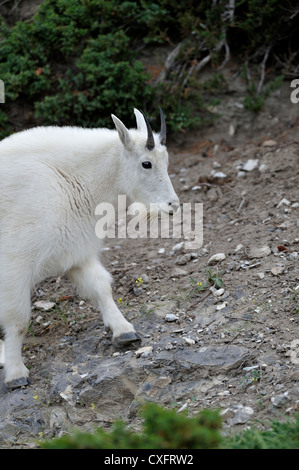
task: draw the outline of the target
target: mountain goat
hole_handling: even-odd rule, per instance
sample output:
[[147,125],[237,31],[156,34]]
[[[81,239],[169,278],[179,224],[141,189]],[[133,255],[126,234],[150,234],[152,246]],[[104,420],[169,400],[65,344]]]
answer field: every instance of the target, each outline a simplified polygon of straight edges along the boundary
[[113,332],[112,340],[120,344],[127,344],[140,339],[133,326],[125,319],[113,300],[111,289],[111,276],[102,265],[98,257],[102,245],[95,233],[96,218],[95,209],[100,202],[107,202],[116,206],[119,194],[126,195],[128,200],[141,202],[150,212],[150,204],[167,205],[170,213],[178,210],[179,202],[167,172],[168,160],[165,119],[160,108],[161,122],[161,133],[153,133],[147,118],[138,110],[134,109],[138,129],[128,129],[116,116],[112,115],[116,130],[102,129],[88,129],[73,127],[38,127],[14,134],[0,142],[0,324],[4,332],[5,360],[5,383],[12,389],[29,384],[28,371],[22,360],[22,343],[28,327],[31,311],[31,290],[40,282],[48,277],[66,274],[76,285],[80,294],[89,299],[100,310],[105,326]]

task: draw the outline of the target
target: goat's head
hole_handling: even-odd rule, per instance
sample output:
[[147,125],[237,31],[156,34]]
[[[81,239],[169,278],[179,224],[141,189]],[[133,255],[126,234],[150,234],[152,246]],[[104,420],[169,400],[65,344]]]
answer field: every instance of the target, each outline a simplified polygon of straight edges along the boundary
[[119,135],[120,140],[123,145],[122,179],[123,187],[131,203],[140,203],[145,206],[148,213],[154,204],[161,210],[172,214],[178,210],[179,206],[179,200],[174,190],[168,174],[168,153],[166,147],[166,127],[165,118],[160,107],[161,126],[160,133],[153,133],[149,122],[145,115],[136,109],[134,109],[137,125],[137,130],[133,129],[128,130],[126,127],[116,116],[111,115]]

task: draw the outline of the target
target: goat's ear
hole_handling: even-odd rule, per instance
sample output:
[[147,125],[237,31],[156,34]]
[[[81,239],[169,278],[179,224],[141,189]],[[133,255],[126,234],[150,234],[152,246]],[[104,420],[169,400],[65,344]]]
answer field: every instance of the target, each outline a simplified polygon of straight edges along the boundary
[[147,133],[147,129],[145,121],[144,116],[138,109],[134,108],[134,112],[136,120],[137,125],[137,129],[142,132]]
[[115,115],[111,114],[111,116],[114,122],[116,128],[118,132],[119,137],[122,143],[126,149],[131,150],[133,149],[133,143],[131,137],[127,128],[126,127]]

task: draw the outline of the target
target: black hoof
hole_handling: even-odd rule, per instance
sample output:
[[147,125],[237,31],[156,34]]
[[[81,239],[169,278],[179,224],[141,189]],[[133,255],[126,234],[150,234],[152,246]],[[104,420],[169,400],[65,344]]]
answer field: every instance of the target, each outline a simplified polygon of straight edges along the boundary
[[31,385],[31,383],[29,379],[25,377],[20,377],[20,378],[12,380],[12,381],[6,383],[6,386],[11,390],[15,390],[15,389]]
[[141,341],[141,337],[135,332],[126,332],[115,338],[114,337],[114,342],[119,346],[126,346],[135,342],[139,342]]

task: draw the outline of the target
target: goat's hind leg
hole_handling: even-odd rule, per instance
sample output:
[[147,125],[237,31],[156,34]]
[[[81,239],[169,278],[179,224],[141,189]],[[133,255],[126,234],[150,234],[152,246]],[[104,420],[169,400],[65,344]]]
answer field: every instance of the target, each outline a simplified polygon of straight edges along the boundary
[[4,361],[5,383],[11,390],[31,384],[28,378],[29,372],[23,362],[22,355],[22,346],[24,337],[27,331],[31,312],[30,292],[30,288],[20,289],[16,278],[11,286],[1,283],[0,288],[0,324],[4,332]]
[[85,297],[89,298],[96,307],[101,311],[104,323],[113,333],[113,341],[120,346],[129,344],[140,340],[140,336],[136,332],[132,324],[127,321],[117,307],[112,297],[111,282],[111,276],[101,264],[98,260],[90,260],[83,266],[74,268],[69,272],[69,276],[77,286],[80,294]]

